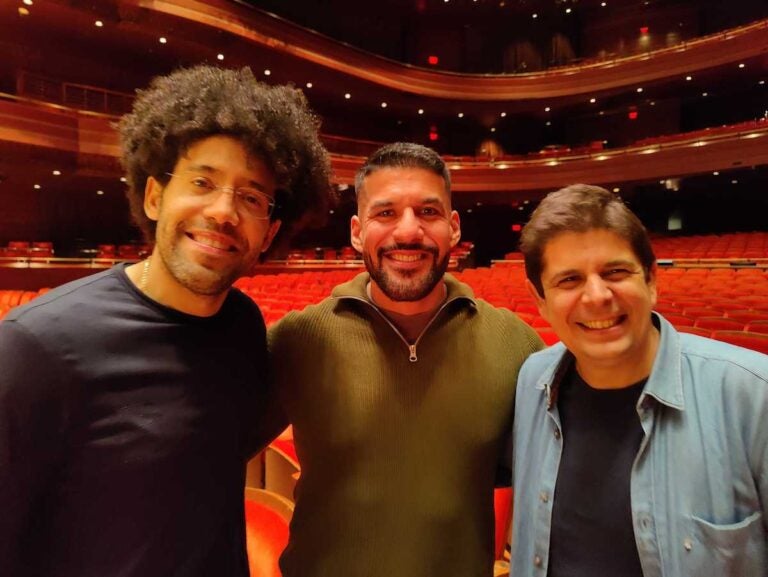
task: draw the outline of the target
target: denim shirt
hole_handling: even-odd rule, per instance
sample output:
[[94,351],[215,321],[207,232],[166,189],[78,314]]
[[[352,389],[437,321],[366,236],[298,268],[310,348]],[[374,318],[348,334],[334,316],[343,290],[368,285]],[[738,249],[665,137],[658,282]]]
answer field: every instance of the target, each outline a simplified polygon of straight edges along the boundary
[[[634,533],[644,577],[766,577],[768,572],[768,355],[688,334],[679,334],[665,319],[653,312],[661,337],[653,368],[636,406],[644,437],[631,471],[631,504]],[[514,497],[511,574],[515,577],[544,577],[547,573],[554,492],[563,442],[556,400],[558,384],[574,359],[561,342],[529,357],[520,372],[517,389],[512,454]]]

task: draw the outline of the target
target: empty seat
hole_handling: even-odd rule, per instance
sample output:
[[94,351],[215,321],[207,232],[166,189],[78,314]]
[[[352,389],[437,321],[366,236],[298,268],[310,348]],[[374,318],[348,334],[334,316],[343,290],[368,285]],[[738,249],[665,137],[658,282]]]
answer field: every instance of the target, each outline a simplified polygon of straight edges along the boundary
[[768,334],[757,333],[742,331],[713,331],[712,338],[757,351],[768,355]]
[[281,554],[288,542],[289,534],[289,525],[293,510],[293,504],[281,496],[262,489],[245,489],[245,499],[246,541],[250,573],[251,577],[281,577],[278,561]]
[[744,322],[734,319],[717,316],[713,316],[711,317],[701,317],[696,319],[694,326],[699,328],[713,330],[743,330],[745,326]]

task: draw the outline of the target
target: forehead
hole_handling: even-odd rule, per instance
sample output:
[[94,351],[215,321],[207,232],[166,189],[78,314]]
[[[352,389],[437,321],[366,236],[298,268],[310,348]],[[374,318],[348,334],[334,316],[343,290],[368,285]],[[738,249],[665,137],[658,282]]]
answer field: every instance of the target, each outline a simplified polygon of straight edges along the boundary
[[550,239],[545,245],[543,252],[543,275],[555,274],[559,271],[566,270],[581,270],[603,266],[608,263],[625,262],[641,265],[628,240],[612,231],[604,229],[592,229],[585,232],[563,232]]
[[248,171],[256,174],[263,179],[273,179],[273,172],[260,157],[250,154],[247,148],[239,139],[226,135],[214,135],[193,142],[179,154],[177,165],[189,169],[196,169],[201,168],[207,171]]
[[442,177],[426,169],[414,167],[388,167],[379,169],[366,176],[359,200],[360,209],[373,203],[414,204],[437,200],[446,206],[450,206],[450,198],[445,186],[445,182]]

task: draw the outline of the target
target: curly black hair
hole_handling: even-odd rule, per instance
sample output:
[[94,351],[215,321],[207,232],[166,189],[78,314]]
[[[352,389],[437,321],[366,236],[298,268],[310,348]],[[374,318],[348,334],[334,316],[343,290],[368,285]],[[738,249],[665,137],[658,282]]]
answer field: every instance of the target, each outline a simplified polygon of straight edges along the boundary
[[156,223],[145,215],[143,206],[146,181],[151,175],[165,186],[177,161],[193,143],[207,137],[222,134],[233,136],[241,141],[250,154],[261,159],[272,171],[277,183],[277,206],[272,218],[282,220],[281,235],[292,232],[314,216],[324,213],[331,194],[329,155],[319,139],[319,120],[310,109],[303,93],[292,86],[271,86],[258,81],[249,68],[234,70],[202,65],[181,70],[153,79],[147,89],[138,91],[132,112],[122,118],[118,126],[122,150],[121,160],[127,176],[128,189],[127,193],[133,218],[149,241],[154,242]]

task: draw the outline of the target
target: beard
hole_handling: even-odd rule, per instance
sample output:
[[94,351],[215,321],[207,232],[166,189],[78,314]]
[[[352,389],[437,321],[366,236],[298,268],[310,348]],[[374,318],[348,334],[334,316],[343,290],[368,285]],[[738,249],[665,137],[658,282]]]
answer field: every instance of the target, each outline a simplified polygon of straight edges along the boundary
[[[203,296],[217,296],[226,292],[238,278],[251,271],[258,260],[259,253],[243,255],[240,260],[227,266],[223,266],[212,256],[209,263],[206,259],[192,260],[179,248],[178,241],[184,233],[182,222],[172,233],[173,239],[157,239],[158,254],[165,268],[178,284],[195,294]],[[233,231],[227,230],[227,234],[237,237]],[[242,241],[238,243],[239,247],[243,245]],[[207,226],[213,230],[215,226]]]
[[[371,278],[385,295],[393,301],[405,301],[410,302],[422,300],[430,294],[442,279],[448,267],[450,255],[446,253],[444,257],[440,260],[438,248],[432,247],[427,247],[420,244],[398,244],[380,248],[377,252],[378,266],[376,265],[368,252],[363,254],[364,263]],[[387,272],[382,265],[385,252],[394,250],[419,250],[431,253],[432,263],[429,269],[425,272],[417,270],[406,270],[395,273]]]

